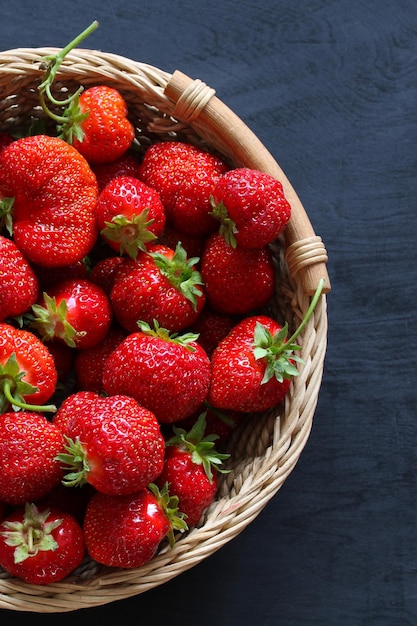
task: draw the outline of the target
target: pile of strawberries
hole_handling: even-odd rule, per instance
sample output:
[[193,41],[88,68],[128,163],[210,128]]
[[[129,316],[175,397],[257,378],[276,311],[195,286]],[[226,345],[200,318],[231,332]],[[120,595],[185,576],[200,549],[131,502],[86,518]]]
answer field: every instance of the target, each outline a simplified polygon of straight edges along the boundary
[[[276,277],[270,246],[285,228],[291,213],[280,183],[266,174],[246,168],[231,168],[221,157],[177,140],[157,142],[141,152],[135,145],[135,133],[123,96],[111,86],[98,85],[76,93],[66,104],[62,117],[55,114],[56,133],[33,132],[19,138],[4,132],[0,139],[0,259],[0,567],[33,585],[59,581],[76,569],[87,556],[109,567],[133,568],[150,561],[165,540],[173,544],[177,533],[196,526],[215,497],[219,472],[226,472],[223,462],[234,452],[225,448],[230,431],[248,414],[265,411],[281,402],[297,369],[295,336],[287,338],[288,328],[262,312],[274,293]],[[50,57],[40,90],[41,104],[47,115],[52,77],[62,57]]]

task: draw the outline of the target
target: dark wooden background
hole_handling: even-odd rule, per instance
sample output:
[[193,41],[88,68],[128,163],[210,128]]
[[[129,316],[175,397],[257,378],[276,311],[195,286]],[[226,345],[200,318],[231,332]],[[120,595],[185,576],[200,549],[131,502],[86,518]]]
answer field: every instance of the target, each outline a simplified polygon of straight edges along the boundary
[[5,50],[16,47],[63,46],[96,18],[101,24],[86,46],[120,54],[173,72],[176,68],[215,87],[218,96],[245,120],[275,156],[296,189],[328,251],[332,290],[328,298],[329,342],[323,382],[311,437],[294,471],[270,504],[242,534],[207,560],[163,586],[136,597],[96,608],[56,615],[24,615],[3,609],[0,613],[1,622],[10,625],[23,618],[40,625],[99,624],[107,618],[114,624],[128,624],[130,612],[136,624],[196,626],[415,626],[417,622],[417,429],[416,392],[417,88],[417,3],[413,0],[159,0],[72,0],[0,1],[0,47]]

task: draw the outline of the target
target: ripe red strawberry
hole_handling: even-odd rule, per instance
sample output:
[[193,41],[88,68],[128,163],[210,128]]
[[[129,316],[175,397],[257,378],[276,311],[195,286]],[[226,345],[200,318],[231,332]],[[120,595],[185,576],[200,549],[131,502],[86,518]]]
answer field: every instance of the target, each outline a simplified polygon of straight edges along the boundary
[[122,341],[127,335],[127,331],[117,326],[111,328],[104,339],[96,345],[88,349],[78,351],[75,358],[74,367],[75,378],[78,389],[92,391],[99,393],[103,393],[103,373],[105,364],[108,357],[111,353]]
[[146,251],[147,247],[161,235],[165,224],[165,211],[158,192],[138,179],[130,176],[121,176],[111,180],[100,194],[95,211],[97,222],[101,235],[111,248],[122,254],[126,254],[133,258],[137,256],[139,250]]
[[16,244],[29,262],[48,267],[64,266],[78,261],[86,256],[94,245],[98,234],[94,210],[98,195],[98,191],[96,179],[87,162],[74,148],[58,138],[44,135],[35,135],[16,140],[0,152],[0,198],[15,198],[12,204],[13,238]]
[[189,528],[197,525],[203,513],[214,500],[218,483],[218,472],[222,472],[221,463],[231,455],[217,452],[214,442],[217,436],[209,435],[205,436],[206,416],[203,411],[189,432],[181,428],[173,426],[174,436],[166,441],[165,460],[163,470],[155,482],[161,489],[165,483],[169,485],[170,494],[178,497],[178,508],[184,515]]
[[81,93],[78,99],[74,99],[62,116],[66,119],[60,128],[62,136],[92,164],[97,163],[108,163],[120,158],[131,147],[134,137],[135,131],[133,126],[127,118],[128,110],[125,100],[119,91],[111,86],[99,85],[90,87]]
[[89,275],[89,280],[100,286],[106,293],[110,297],[113,286],[116,273],[119,266],[123,261],[123,257],[119,256],[108,256],[97,261],[93,266]]
[[295,334],[287,341],[288,326],[281,327],[276,320],[263,314],[246,318],[237,324],[221,342],[214,352],[211,359],[212,373],[208,401],[214,407],[244,412],[261,412],[273,407],[282,401],[289,388],[291,379],[298,374],[294,361],[302,361],[292,353],[300,349],[300,345],[294,343]]
[[234,248],[218,233],[214,233],[208,238],[201,260],[201,273],[205,287],[207,303],[214,311],[225,314],[238,315],[245,315],[265,305],[273,295],[275,284],[275,275],[272,254],[268,247],[257,249]]
[[127,496],[110,496],[98,493],[92,497],[87,507],[83,526],[86,545],[90,556],[96,561],[107,566],[128,569],[139,567],[150,561],[154,557],[163,541],[167,538],[172,547],[175,542],[175,531],[184,532],[187,528],[187,524],[177,510],[177,499],[169,495],[167,485],[160,491],[153,483],[146,488]]
[[140,177],[148,185],[154,188],[159,192],[164,205],[168,221],[177,229],[196,236],[205,236],[216,229],[218,224],[211,214],[210,196],[214,187],[220,176],[227,171],[228,167],[222,159],[210,153],[192,145],[178,141],[168,141],[154,144],[148,147],[144,155],[140,170]]
[[193,334],[172,334],[155,324],[155,331],[148,324],[140,323],[140,331],[129,335],[108,357],[103,374],[103,384],[105,392],[111,395],[120,393],[131,396],[154,413],[160,423],[172,423],[183,419],[194,412],[206,398],[210,381],[210,361],[203,349],[196,341],[197,336]]
[[284,195],[282,184],[269,174],[253,169],[243,167],[231,170],[223,175],[216,184],[212,193],[213,216],[220,221],[220,232],[230,245],[247,248],[262,248],[275,240],[285,228],[291,216],[291,207]]
[[180,244],[175,250],[159,244],[152,244],[146,253],[141,251],[135,260],[127,258],[117,271],[111,293],[111,301],[116,318],[123,327],[130,332],[138,331],[137,321],[144,321],[151,325],[155,319],[162,326],[173,332],[181,331],[194,322],[204,307],[205,297],[201,275],[195,268],[196,258],[187,259],[185,251]]
[[0,566],[10,574],[19,578],[30,584],[43,585],[61,581],[81,564],[85,555],[85,546],[82,528],[74,517],[57,509],[45,507],[38,507],[33,503],[28,503],[24,506],[20,507],[11,513],[0,525]]
[[224,338],[240,319],[238,316],[230,315],[216,312],[207,307],[205,307],[195,322],[191,326],[190,330],[198,335],[198,342],[204,349],[210,358],[219,341]]
[[67,470],[63,483],[69,486],[82,485],[87,482],[100,492],[115,495],[128,494],[139,490],[155,479],[162,469],[164,453],[164,440],[155,416],[151,411],[138,404],[133,398],[119,394],[107,398],[91,392],[80,391],[69,396],[64,400],[53,419],[53,424],[62,431],[66,439],[65,451],[57,457]]
[[0,415],[0,500],[13,505],[20,505],[28,501],[34,501],[45,496],[50,491],[62,480],[63,472],[60,463],[54,458],[62,449],[64,442],[63,436],[59,429],[43,415],[37,412],[20,411],[16,412],[6,412]]
[[67,279],[53,286],[48,293],[44,292],[38,304],[33,305],[34,318],[30,326],[40,335],[43,342],[54,340],[64,342],[71,347],[86,349],[94,346],[101,342],[108,333],[112,322],[113,314],[109,298],[102,288],[86,279]]
[[0,235],[1,280],[0,285],[0,321],[4,321],[7,317],[13,317],[21,315],[27,311],[36,300],[38,296],[38,281],[34,271],[14,242]]
[[109,182],[113,179],[120,176],[131,176],[139,178],[140,167],[140,163],[132,153],[127,152],[117,159],[107,163],[98,163],[92,164],[92,169],[96,176],[99,190],[99,194]]
[[0,326],[0,412],[5,412],[12,407],[16,409],[20,407],[29,410],[55,411],[55,405],[44,405],[54,394],[57,381],[57,372],[52,354],[36,335],[24,329],[18,329],[11,325],[3,322]]

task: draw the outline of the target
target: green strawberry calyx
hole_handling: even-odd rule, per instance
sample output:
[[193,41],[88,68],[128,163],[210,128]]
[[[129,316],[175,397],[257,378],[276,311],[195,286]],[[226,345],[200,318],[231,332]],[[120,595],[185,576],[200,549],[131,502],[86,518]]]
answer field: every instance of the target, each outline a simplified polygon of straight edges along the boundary
[[137,323],[141,332],[149,336],[156,337],[169,342],[175,343],[184,347],[191,352],[195,352],[195,346],[193,345],[197,340],[199,336],[198,334],[189,332],[181,334],[174,332],[172,333],[168,330],[159,326],[158,320],[154,320],[154,329],[146,322],[139,320]]
[[321,294],[325,281],[321,279],[307,311],[303,319],[291,337],[287,339],[288,333],[288,325],[287,321],[278,332],[272,335],[270,331],[260,323],[258,321],[255,326],[253,347],[255,359],[263,359],[267,362],[263,378],[260,384],[264,384],[275,377],[280,383],[285,379],[290,379],[299,373],[293,362],[304,363],[303,359],[294,354],[294,351],[301,350],[301,346],[295,341],[302,331],[310,318],[315,308]]
[[36,556],[38,552],[53,551],[57,549],[58,545],[52,534],[54,530],[62,524],[63,519],[55,519],[49,522],[47,521],[50,511],[47,507],[41,512],[34,503],[26,503],[24,514],[22,521],[3,521],[1,534],[7,546],[15,547],[14,554],[14,562],[18,563],[22,562],[31,557]]
[[34,315],[30,318],[30,324],[39,334],[43,342],[47,342],[57,338],[63,341],[70,347],[76,347],[76,338],[86,333],[84,332],[77,332],[67,319],[68,309],[67,302],[63,297],[57,305],[56,298],[50,296],[44,292],[43,294],[44,306],[37,304],[32,305],[32,310]]
[[83,444],[78,437],[73,439],[64,434],[64,451],[60,453],[56,456],[56,460],[62,463],[62,468],[66,473],[62,480],[62,484],[67,487],[81,487],[88,482],[87,478],[90,468],[87,457],[87,452]]
[[179,500],[177,496],[169,494],[169,484],[167,483],[160,489],[155,483],[150,483],[147,487],[155,498],[160,508],[169,521],[170,527],[167,535],[170,547],[173,547],[175,543],[175,530],[182,533],[189,529],[185,519],[185,514],[179,511],[178,506]]
[[137,257],[139,250],[145,252],[147,248],[146,244],[156,240],[156,235],[148,228],[154,223],[155,219],[149,219],[149,208],[145,208],[142,212],[129,218],[121,214],[114,216],[110,222],[106,222],[106,227],[101,231],[101,235],[110,241],[116,242],[120,244],[120,255],[126,254],[133,259]]
[[56,406],[52,404],[50,405],[38,405],[27,403],[25,397],[37,392],[39,389],[22,379],[27,373],[20,369],[15,351],[13,352],[3,364],[0,364],[0,413],[8,412],[10,405],[16,411],[23,409],[28,411],[47,412],[56,412]]
[[227,209],[223,201],[216,203],[213,196],[211,196],[210,201],[212,208],[211,214],[213,218],[220,222],[219,233],[232,248],[236,248],[237,244],[235,235],[238,231],[237,230],[236,224],[230,217]]
[[[70,94],[67,98],[59,100],[54,97],[51,90],[57,73],[67,54],[76,47],[90,34],[99,26],[98,21],[95,20],[83,31],[66,46],[60,50],[55,54],[48,55],[42,58],[40,62],[40,67],[44,72],[43,80],[38,87],[40,103],[43,110],[46,115],[57,123],[57,129],[59,133],[58,137],[65,140],[69,143],[72,143],[74,136],[81,141],[83,137],[83,132],[80,124],[88,117],[89,112],[81,112],[79,105],[79,96],[83,90],[83,86],[79,87],[74,93]],[[46,103],[48,99],[54,108],[59,107],[67,107],[62,114],[58,114],[51,110],[50,106]]]
[[187,254],[180,241],[178,242],[172,259],[159,252],[149,253],[153,259],[155,264],[172,285],[177,289],[192,303],[194,310],[196,310],[198,297],[202,296],[202,292],[199,286],[204,284],[200,272],[193,267],[200,261],[198,257],[187,258]]
[[220,467],[223,461],[229,458],[230,455],[217,452],[215,448],[215,440],[218,439],[218,435],[212,434],[204,436],[206,427],[206,417],[207,411],[203,411],[199,416],[192,428],[188,432],[184,429],[173,425],[174,436],[166,441],[166,446],[175,446],[182,450],[191,454],[192,461],[198,465],[202,465],[205,472],[210,482],[213,483],[213,469],[221,473],[228,473],[228,471]]

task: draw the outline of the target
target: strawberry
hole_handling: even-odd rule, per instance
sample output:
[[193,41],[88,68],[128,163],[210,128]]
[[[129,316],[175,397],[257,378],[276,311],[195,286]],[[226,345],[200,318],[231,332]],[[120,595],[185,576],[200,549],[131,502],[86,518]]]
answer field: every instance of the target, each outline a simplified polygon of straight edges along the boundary
[[103,393],[103,384],[102,380],[105,363],[108,357],[111,353],[122,341],[127,335],[128,332],[118,326],[114,326],[109,331],[104,339],[96,345],[88,349],[78,351],[75,358],[74,369],[78,389],[92,391],[99,393]]
[[93,172],[95,173],[100,193],[108,183],[116,177],[125,176],[132,176],[139,179],[140,164],[136,157],[131,153],[127,152],[117,159],[110,162],[102,163],[96,163],[91,165]]
[[[128,111],[126,103],[122,95],[116,88],[105,85],[92,86],[85,90],[81,87],[65,99],[60,102],[52,94],[52,86],[57,72],[67,53],[77,46],[92,32],[97,28],[99,22],[95,21],[62,49],[55,53],[41,58],[41,68],[45,70],[42,82],[38,87],[40,104],[44,112],[55,122],[59,138],[63,139],[70,144],[91,163],[108,163],[120,158],[130,148],[134,138],[135,130],[133,126],[127,118]],[[61,115],[49,108],[48,100],[52,103],[55,109],[60,105],[65,108]]]
[[119,266],[123,261],[123,257],[119,256],[109,256],[100,259],[93,264],[89,276],[89,280],[100,286],[110,298],[111,290],[113,286],[116,273]]
[[170,333],[156,323],[153,330],[148,324],[141,322],[139,332],[129,334],[107,359],[103,375],[103,385],[105,392],[111,395],[119,393],[131,396],[154,413],[161,424],[175,422],[185,418],[196,410],[206,398],[210,381],[210,361],[204,350],[196,341],[197,335],[191,333],[185,334]]
[[218,224],[211,214],[210,196],[217,181],[229,168],[221,158],[190,144],[179,141],[167,141],[150,145],[145,152],[140,169],[140,177],[145,183],[159,192],[164,205],[168,221],[180,231],[197,236],[205,236],[214,231]]
[[139,250],[146,251],[149,244],[155,241],[162,232],[165,224],[165,211],[158,192],[136,178],[129,176],[121,176],[113,179],[107,184],[100,194],[95,211],[97,222],[101,235],[111,248],[122,254],[126,254],[133,258],[137,256]]
[[0,412],[6,412],[11,406],[15,409],[24,408],[28,410],[55,411],[55,406],[42,404],[51,398],[54,393],[57,381],[57,372],[53,356],[48,349],[35,334],[24,329],[19,329],[9,324],[2,322],[0,326]]
[[63,579],[82,563],[85,555],[85,546],[82,528],[78,522],[73,516],[54,508],[38,507],[33,503],[27,503],[24,507],[20,507],[11,513],[0,525],[0,566],[10,574],[19,578],[30,584],[39,585],[44,585],[59,581]]
[[211,383],[207,401],[215,408],[246,412],[261,412],[267,410],[282,401],[288,390],[293,377],[299,375],[295,363],[304,363],[295,353],[302,348],[296,341],[310,318],[322,293],[324,282],[323,278],[319,283],[305,315],[292,335],[288,338],[288,322],[281,326],[276,320],[265,315],[249,316],[238,323],[220,343],[213,353],[211,360]]
[[216,312],[207,307],[205,307],[195,322],[191,326],[190,330],[198,335],[198,342],[204,349],[210,358],[218,344],[228,333],[235,325],[240,318],[236,316]]
[[253,169],[242,167],[226,172],[217,182],[212,192],[211,201],[213,208],[212,214],[220,223],[220,232],[230,245],[248,248],[262,248],[271,243],[282,233],[291,216],[291,207],[284,195],[282,184],[269,174]]
[[19,411],[0,414],[0,500],[15,505],[20,505],[31,500],[36,500],[43,497],[61,481],[63,474],[60,464],[55,458],[62,449],[64,442],[63,436],[59,429],[43,415],[37,412]]
[[157,552],[163,541],[167,538],[172,547],[175,542],[175,531],[185,532],[187,525],[177,508],[177,498],[170,496],[166,485],[160,491],[154,483],[133,494],[122,496],[111,496],[99,493],[95,494],[88,504],[83,525],[85,542],[90,556],[96,561],[107,566],[128,569],[140,567],[151,560]]
[[275,282],[275,275],[272,254],[268,247],[253,249],[235,248],[226,242],[223,236],[218,233],[213,233],[208,239],[201,260],[201,273],[205,287],[207,303],[215,312],[232,315],[244,315],[267,304],[274,292]]
[[184,250],[179,243],[175,250],[159,244],[152,244],[147,251],[139,253],[136,260],[126,259],[117,271],[110,297],[115,315],[120,324],[129,332],[136,332],[138,320],[152,324],[154,320],[171,331],[176,332],[183,330],[195,321],[205,305],[205,296],[200,273],[195,268],[196,258],[188,259]]
[[27,311],[35,302],[38,296],[38,291],[39,287],[37,278],[33,269],[14,242],[6,237],[0,236],[0,256],[2,265],[1,272],[0,295],[0,321],[4,321],[6,318],[18,316]]
[[211,364],[212,369],[211,384],[208,396],[208,402],[217,408],[246,412],[260,412],[268,410],[282,401],[288,390],[292,378],[299,374],[294,362],[304,362],[293,352],[302,349],[295,341],[311,314],[317,300],[317,293],[301,324],[288,340],[288,324],[281,326],[276,320],[265,315],[249,316],[238,323],[220,343],[212,355]]
[[131,146],[135,135],[135,129],[127,117],[128,111],[126,103],[120,92],[113,87],[105,85],[98,85],[90,87],[81,93],[78,98],[74,99],[63,114],[64,120],[59,129],[62,137],[84,156],[90,164],[112,162],[122,157]]
[[120,395],[104,397],[94,393],[80,391],[67,397],[61,405],[53,419],[54,425],[60,429],[66,440],[65,450],[57,456],[66,471],[63,481],[69,487],[88,483],[100,492],[115,495],[128,494],[139,490],[155,479],[162,469],[164,453],[164,440],[155,416],[150,410],[141,406],[131,397]]
[[102,288],[86,279],[67,279],[53,286],[48,293],[44,292],[39,303],[32,306],[34,318],[30,325],[40,336],[43,342],[54,340],[62,341],[71,347],[86,349],[98,344],[103,340],[110,328],[112,322],[113,314],[109,298]]
[[98,191],[96,179],[87,162],[74,148],[58,138],[44,135],[35,135],[16,140],[0,152],[0,198],[13,199],[11,206],[14,241],[28,261],[46,267],[64,266],[78,261],[88,254],[95,242],[98,234],[94,210],[98,195]]
[[231,455],[218,453],[214,446],[215,435],[205,436],[206,420],[206,413],[202,412],[190,431],[174,426],[174,435],[166,441],[165,460],[163,470],[155,482],[162,488],[165,483],[169,484],[170,494],[178,497],[178,508],[184,515],[189,528],[197,525],[203,513],[213,501],[217,490],[218,481],[217,472],[223,472],[219,465]]

